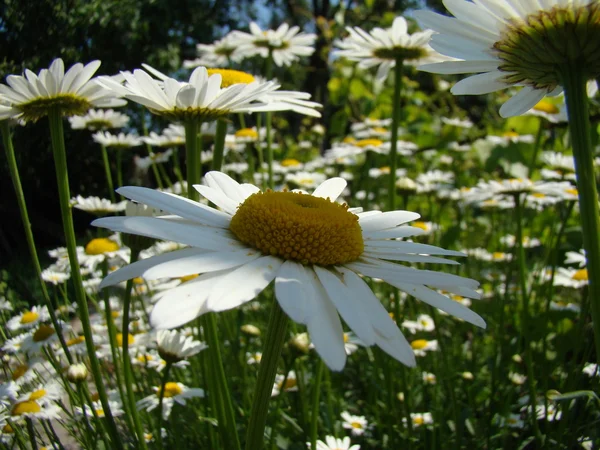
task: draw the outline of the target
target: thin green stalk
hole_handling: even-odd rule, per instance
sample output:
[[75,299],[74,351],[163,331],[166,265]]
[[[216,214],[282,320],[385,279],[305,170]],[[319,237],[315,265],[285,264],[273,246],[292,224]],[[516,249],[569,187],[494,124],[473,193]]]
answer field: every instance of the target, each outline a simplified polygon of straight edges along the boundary
[[522,215],[523,209],[521,194],[515,194],[515,217],[517,224],[516,242],[518,254],[519,277],[522,300],[522,305],[521,334],[524,342],[525,350],[525,361],[527,369],[527,379],[530,397],[531,415],[530,413],[531,423],[538,443],[541,443],[541,435],[537,421],[537,395],[535,375],[533,365],[533,356],[531,346],[531,338],[529,332],[530,328],[529,297],[527,287],[527,271],[523,241],[523,219]]
[[113,203],[116,202],[115,193],[113,183],[108,156],[107,150],[104,145],[100,145],[105,172],[106,180],[110,198]]
[[313,388],[312,406],[310,428],[310,438],[311,450],[316,450],[316,445],[318,430],[319,409],[319,405],[322,377],[323,379],[324,363],[322,358],[318,358],[317,367],[317,371]]
[[[131,298],[132,294],[133,280],[129,279],[126,285],[123,301],[122,334],[122,353],[124,378],[127,397],[129,405],[129,412],[132,417],[138,442],[139,448],[145,450],[147,447],[144,436],[144,429],[140,417],[138,413],[133,389],[135,382],[133,376],[129,351],[129,332],[130,314]],[[139,249],[132,249],[130,259],[130,264],[136,262],[139,255]]]
[[34,428],[33,423],[31,418],[27,417],[26,420],[27,428],[30,440],[32,450],[38,450],[38,448],[36,440],[36,433]]
[[[201,317],[201,321],[208,347],[207,352],[210,360],[207,381],[208,389],[212,397],[216,399],[216,413],[219,425],[219,430],[223,441],[228,448],[233,450],[240,449],[239,438],[237,432],[233,405],[223,365],[221,347],[218,335],[216,320],[214,315],[210,313]],[[200,126],[199,120],[190,120],[185,122],[186,136],[186,156],[188,192],[188,197],[193,200],[198,200],[198,193],[192,186],[201,182],[200,152],[197,137]],[[215,142],[215,154],[213,158],[213,170],[220,170],[220,166],[215,166],[215,161],[222,161],[222,150],[224,146],[225,133],[220,133],[220,142]],[[217,130],[223,125],[217,124]],[[221,157],[216,153],[221,152]]]
[[[270,189],[274,189],[273,161],[272,134],[272,113],[267,111],[265,115],[266,135],[266,141],[268,172],[268,185]],[[269,53],[266,61],[265,74],[266,78],[270,81],[272,77],[272,70],[273,62],[272,49],[269,49]]]
[[574,155],[584,248],[586,252],[589,292],[597,360],[600,364],[600,218],[600,213],[598,205],[598,195],[594,170],[590,120],[589,115],[586,82],[581,64],[573,63],[560,69],[566,100],[570,134]]
[[534,171],[536,167],[537,159],[539,152],[540,147],[541,149],[541,143],[543,135],[544,125],[544,119],[540,117],[539,119],[539,123],[534,145],[532,159],[529,165],[528,170],[528,177],[531,179]]
[[396,180],[397,158],[398,127],[400,122],[401,112],[401,96],[402,84],[403,62],[402,58],[397,58],[394,73],[394,91],[392,103],[393,112],[392,116],[391,145],[389,158],[390,160],[390,171],[388,191],[388,210],[392,211],[395,210],[396,198]]
[[286,331],[288,322],[288,318],[279,305],[275,298],[272,307],[265,342],[265,346],[262,357],[249,420],[246,435],[246,450],[260,450],[263,448],[264,435],[269,406],[269,402],[277,370],[278,363],[286,337]]
[[112,441],[113,448],[119,449],[123,448],[116,424],[111,411],[102,377],[99,362],[97,358],[85,292],[82,281],[77,254],[75,233],[70,205],[70,192],[61,110],[53,107],[48,114],[58,189],[61,213],[73,284],[75,289],[75,296],[91,369],[99,396],[105,415]]
[[159,448],[163,449],[163,443],[161,429],[162,431],[163,417],[163,405],[164,399],[165,389],[168,379],[172,365],[172,362],[167,361],[161,381],[160,389],[158,393],[159,399],[157,410],[157,440]]
[[116,152],[116,163],[117,177],[117,181],[118,187],[122,187],[123,185],[122,161],[122,149],[119,147],[117,147]]
[[47,308],[54,328],[55,329],[61,345],[69,364],[73,364],[73,360],[63,335],[61,326],[57,319],[54,308],[44,281],[41,275],[42,271],[37,252],[37,248],[34,239],[24,194],[22,187],[9,127],[8,121],[4,120],[0,122],[0,130],[6,155],[9,171],[15,192],[28,247],[38,281],[39,281],[44,304]]
[[222,120],[217,120],[215,139],[213,155],[212,166],[212,170],[220,170],[222,166],[224,153],[224,147],[225,139],[227,128],[227,123]]
[[[159,188],[162,189],[163,187],[162,182],[155,163],[153,160],[151,165],[155,179]],[[143,132],[144,136],[148,136],[148,129],[146,124],[145,115],[145,111],[142,116],[142,124]],[[153,154],[150,144],[146,143],[145,142],[145,146],[149,157]]]

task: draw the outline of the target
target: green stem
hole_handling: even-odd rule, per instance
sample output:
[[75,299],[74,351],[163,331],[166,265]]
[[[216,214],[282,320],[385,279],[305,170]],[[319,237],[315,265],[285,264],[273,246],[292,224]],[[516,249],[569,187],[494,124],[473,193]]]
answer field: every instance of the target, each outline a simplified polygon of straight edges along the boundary
[[101,144],[101,150],[105,173],[110,198],[113,203],[116,202],[115,193],[113,183],[108,156],[107,150],[105,146]]
[[[210,360],[207,380],[208,390],[215,399],[216,411],[221,437],[227,448],[232,450],[241,449],[237,432],[234,410],[222,360],[222,353],[218,333],[216,320],[213,314],[206,314],[200,318],[208,347],[207,352]],[[185,122],[186,134],[186,157],[188,192],[188,197],[193,200],[198,200],[198,193],[192,186],[201,182],[200,148],[196,139],[200,126],[199,121],[190,120]],[[213,170],[220,170],[224,145],[225,133],[217,134],[215,145],[215,153],[213,159]],[[226,125],[217,123],[217,130]],[[219,162],[219,166],[216,166],[215,161]]]
[[[266,134],[266,143],[268,171],[268,186],[270,189],[274,189],[273,160],[272,135],[272,112],[266,112],[265,116]],[[270,81],[272,77],[273,58],[272,53],[272,49],[269,49],[269,53],[266,61],[265,74],[266,78]]]
[[522,309],[521,332],[525,348],[525,361],[527,368],[527,379],[530,397],[531,417],[532,426],[538,443],[541,443],[541,435],[537,420],[537,396],[536,383],[533,362],[533,356],[531,347],[530,326],[529,298],[527,286],[527,271],[524,247],[523,242],[523,206],[521,194],[514,194],[515,206],[515,213],[517,225],[516,246],[517,244],[518,257],[519,277],[522,300]]
[[116,152],[116,161],[117,177],[117,181],[118,187],[122,187],[123,185],[122,163],[122,149],[117,147]]
[[215,139],[213,155],[212,166],[212,170],[220,170],[222,166],[224,154],[224,147],[227,128],[227,123],[222,120],[217,120]]
[[532,159],[529,166],[528,171],[528,177],[531,179],[534,171],[536,167],[537,159],[541,145],[544,127],[544,119],[540,117],[539,120],[538,130],[536,136],[534,146]]
[[102,377],[93,337],[85,291],[83,287],[77,254],[77,248],[74,228],[70,205],[70,192],[61,110],[53,107],[48,113],[58,189],[61,213],[72,278],[75,290],[75,296],[78,307],[79,317],[84,335],[90,366],[112,440],[113,447],[119,449],[123,448],[116,424],[111,411]]
[[36,433],[34,428],[33,423],[31,418],[27,417],[26,420],[27,428],[31,444],[31,446],[32,450],[38,450],[38,448],[36,440]]
[[286,337],[286,330],[288,322],[288,318],[280,307],[276,299],[274,298],[265,341],[265,346],[262,357],[250,415],[250,418],[246,434],[246,450],[260,450],[263,448],[264,432],[268,412],[269,402],[277,370],[277,366]]
[[593,152],[586,86],[586,81],[580,64],[575,63],[561,68],[561,76],[565,93],[569,123],[569,127],[575,164],[584,248],[586,252],[589,292],[597,360],[600,364],[600,219],[600,213],[598,205],[598,195],[594,171]]
[[15,192],[28,247],[33,262],[36,275],[39,281],[44,303],[49,313],[52,323],[69,364],[73,364],[73,360],[63,335],[62,328],[56,317],[55,311],[44,281],[41,275],[42,272],[30,222],[17,164],[9,127],[6,120],[0,122],[0,129],[5,150],[9,171]]
[[[127,398],[129,405],[129,411],[132,416],[139,447],[144,450],[148,448],[147,447],[144,436],[144,429],[140,417],[138,413],[134,394],[133,390],[135,383],[133,376],[129,351],[129,332],[130,314],[131,298],[132,294],[133,280],[131,279],[127,281],[124,295],[123,304],[122,331],[122,353],[124,378]],[[130,265],[138,260],[139,250],[131,249]]]
[[[163,187],[158,170],[154,161],[152,161],[151,165],[155,179],[159,188],[162,189]],[[148,129],[146,123],[145,117],[143,112],[142,117],[142,124],[143,132],[144,136],[148,136]],[[146,143],[145,142],[145,146],[149,157],[153,154],[150,144]]]
[[172,365],[172,363],[167,361],[161,381],[160,389],[158,393],[159,395],[159,401],[157,409],[158,414],[157,419],[157,441],[159,445],[159,448],[163,449],[162,432],[161,434],[163,419],[163,405],[164,399],[165,389],[168,379]]
[[391,146],[389,158],[390,160],[390,172],[388,192],[388,210],[392,211],[395,210],[396,186],[397,152],[398,129],[401,113],[401,96],[402,84],[403,62],[402,58],[397,58],[394,73],[394,90],[392,108],[393,108],[391,138]]

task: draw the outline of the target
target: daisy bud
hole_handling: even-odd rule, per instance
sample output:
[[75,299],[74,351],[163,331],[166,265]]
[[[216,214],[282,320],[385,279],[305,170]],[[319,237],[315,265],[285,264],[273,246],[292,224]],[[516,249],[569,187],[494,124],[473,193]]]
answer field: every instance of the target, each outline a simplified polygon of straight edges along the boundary
[[69,366],[67,373],[67,378],[70,382],[74,383],[78,383],[82,382],[86,380],[88,376],[88,370],[84,363],[77,363]]
[[260,337],[261,333],[260,329],[254,325],[250,324],[246,324],[241,326],[240,330],[244,333],[251,336]]
[[303,354],[308,354],[310,350],[310,345],[311,343],[307,333],[301,333],[296,335],[289,341],[289,345],[294,349],[298,351]]

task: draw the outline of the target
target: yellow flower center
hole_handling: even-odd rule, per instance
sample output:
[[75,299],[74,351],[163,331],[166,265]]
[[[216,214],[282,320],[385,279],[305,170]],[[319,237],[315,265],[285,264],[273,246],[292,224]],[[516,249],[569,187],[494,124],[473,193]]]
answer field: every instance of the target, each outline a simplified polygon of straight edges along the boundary
[[345,137],[342,142],[345,143],[355,143],[356,141],[356,139],[352,137],[348,136],[349,137]]
[[220,74],[222,78],[221,84],[221,88],[225,88],[235,84],[247,84],[251,83],[256,79],[252,75],[241,71],[226,69],[211,68],[207,70],[209,76],[216,74]]
[[100,407],[101,408],[95,409],[95,415],[101,418],[105,416],[104,410]]
[[85,253],[89,255],[99,255],[107,253],[116,251],[119,249],[119,245],[114,241],[107,238],[97,238],[92,240],[85,246]]
[[389,131],[385,128],[381,127],[375,127],[371,130],[374,132],[379,133],[385,133]]
[[293,167],[300,166],[301,164],[301,162],[295,159],[291,158],[287,158],[281,161],[281,166],[286,167]]
[[426,223],[421,221],[416,221],[411,223],[411,226],[419,228],[425,231],[426,231],[429,229]]
[[140,284],[145,284],[145,282],[143,278],[141,277],[135,277],[133,280],[134,283],[137,284],[142,285]]
[[236,137],[258,139],[258,135],[257,131],[251,128],[244,128],[237,131],[236,131],[235,135]]
[[424,419],[421,417],[414,417],[413,419],[413,423],[418,426],[424,424]]
[[154,359],[152,355],[148,354],[141,354],[136,357],[137,361],[144,364]]
[[55,331],[53,327],[43,324],[36,330],[36,331],[33,335],[33,340],[36,342],[42,342],[48,339],[55,334]]
[[10,424],[6,424],[2,429],[2,432],[7,434],[14,433],[14,430]]
[[288,390],[296,387],[297,385],[297,380],[294,378],[287,378],[284,386],[284,390]]
[[519,137],[519,134],[517,132],[513,131],[508,131],[504,133],[503,136],[507,138],[515,138]]
[[192,275],[183,276],[178,278],[180,279],[182,283],[189,281],[198,277],[200,275],[198,274],[190,274]]
[[504,258],[505,257],[505,253],[501,252],[495,252],[492,254],[492,258],[495,260],[500,260]]
[[28,371],[29,367],[26,363],[21,365],[17,366],[12,373],[11,377],[13,381],[15,381],[20,378]]
[[[178,383],[174,382],[167,382],[164,386],[164,396],[165,398],[169,398],[182,394],[183,390]],[[157,392],[157,396],[160,396],[161,390],[163,389],[159,388]]]
[[[123,334],[121,333],[117,333],[116,336],[116,340],[118,345],[121,346],[123,345]],[[128,338],[128,344],[131,345],[135,342],[135,339],[133,335],[129,333],[127,336]]]
[[412,341],[410,345],[415,350],[419,350],[423,349],[427,346],[428,342],[427,340],[423,339],[417,339],[419,340]]
[[588,272],[586,268],[584,268],[577,271],[572,275],[572,279],[579,281],[587,281],[588,279]]
[[325,266],[346,263],[358,259],[364,250],[362,231],[358,222],[358,216],[349,212],[347,204],[341,205],[329,200],[300,193],[267,191],[253,194],[240,205],[230,224],[230,229],[238,239],[265,254],[276,256],[288,260],[294,260],[304,264],[315,264]]
[[347,343],[349,340],[349,338],[347,334],[345,332],[343,336],[344,343]]
[[21,317],[20,323],[23,324],[29,324],[34,322],[39,318],[39,314],[37,312],[33,311],[28,311],[24,313],[23,313]]
[[70,339],[66,341],[67,346],[71,346],[83,343],[85,342],[85,337],[83,336],[77,336],[77,337]]
[[389,174],[391,170],[389,166],[384,166],[379,168],[380,172],[384,173],[385,174]]
[[566,193],[572,195],[577,196],[578,194],[578,190],[574,188],[573,189],[569,189],[565,190]]
[[354,422],[351,422],[351,426],[354,428],[358,429],[362,429],[363,427],[361,423],[356,421],[352,421]]
[[539,192],[535,192],[531,194],[533,197],[538,198],[544,198],[547,196],[544,194]]
[[36,401],[32,400],[28,400],[17,403],[12,407],[11,415],[15,416],[22,415],[28,413],[37,413],[41,411],[41,407]]
[[378,139],[364,139],[356,142],[355,143],[356,146],[363,148],[370,146],[374,147],[378,147],[382,145],[383,143],[384,142]]
[[40,389],[31,393],[28,399],[28,400],[33,401],[39,400],[39,399],[44,397],[47,393],[48,392],[44,389]]
[[550,114],[557,114],[559,111],[558,107],[552,103],[548,101],[543,99],[535,105],[533,109],[537,111],[544,112]]

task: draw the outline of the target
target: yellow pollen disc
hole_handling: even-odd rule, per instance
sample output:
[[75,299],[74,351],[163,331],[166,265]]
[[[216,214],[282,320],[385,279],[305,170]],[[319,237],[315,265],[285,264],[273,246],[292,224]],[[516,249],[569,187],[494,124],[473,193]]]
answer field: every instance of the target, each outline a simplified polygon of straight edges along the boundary
[[360,429],[363,428],[362,424],[358,422],[351,422],[351,426],[354,428]]
[[347,334],[345,332],[343,336],[344,343],[347,343],[349,340],[349,338]]
[[114,318],[118,318],[120,316],[120,312],[118,311],[111,311],[111,316]]
[[99,395],[96,391],[96,393],[91,394],[91,398],[94,402],[99,400]]
[[28,399],[28,400],[33,401],[39,400],[39,399],[44,397],[47,393],[45,389],[40,389],[31,393]]
[[214,69],[210,68],[212,69],[207,69],[208,75],[211,76],[215,74],[220,74],[222,78],[221,84],[221,88],[225,88],[230,86],[234,84],[247,84],[251,83],[256,79],[252,75],[241,71],[226,69]]
[[[116,340],[118,345],[121,346],[123,345],[123,334],[121,333],[117,333],[116,336]],[[131,345],[135,342],[135,339],[133,335],[132,334],[128,334],[128,344]]]
[[557,114],[559,111],[558,107],[552,103],[546,100],[542,100],[536,104],[533,109],[538,111],[543,112],[550,114]]
[[427,346],[428,342],[427,340],[423,339],[417,339],[419,340],[412,341],[410,345],[415,350],[419,350],[423,349]]
[[190,274],[192,275],[183,276],[178,278],[180,279],[182,283],[189,281],[198,277],[200,275],[198,274]]
[[413,418],[413,423],[416,425],[422,425],[424,423],[424,419],[421,417],[417,417]]
[[503,252],[495,252],[492,254],[492,258],[497,260],[498,259],[503,259],[505,255]]
[[40,342],[44,341],[48,339],[53,335],[55,334],[55,331],[53,327],[43,324],[36,330],[36,331],[33,335],[33,340],[36,342]]
[[579,281],[587,281],[588,279],[588,273],[586,268],[579,270],[573,274],[572,279]]
[[26,373],[29,368],[28,364],[24,364],[16,367],[13,372],[11,377],[13,381],[15,381],[21,377]]
[[519,134],[513,131],[508,131],[504,133],[503,136],[507,138],[514,138],[519,137]]
[[6,424],[2,429],[2,432],[5,433],[14,433],[14,430],[10,424]]
[[450,298],[455,301],[459,302],[463,300],[463,297],[458,295],[450,295]]
[[288,378],[285,383],[284,390],[288,390],[293,388],[297,386],[297,380],[295,379]]
[[137,277],[133,279],[133,282],[136,284],[144,284],[145,282],[143,278],[141,277]]
[[536,198],[545,198],[546,196],[546,195],[542,193],[536,192],[537,193],[532,193],[531,195]]
[[576,189],[568,189],[564,191],[568,194],[574,195],[578,195],[578,190]]
[[230,229],[239,240],[266,254],[306,264],[315,264],[323,266],[342,264],[357,260],[364,251],[362,231],[358,222],[358,216],[349,212],[347,204],[341,205],[326,199],[300,193],[267,191],[253,194],[240,205],[230,224]]
[[15,416],[22,415],[28,413],[37,413],[41,411],[41,406],[36,402],[32,400],[26,400],[28,401],[23,401],[16,404],[12,407],[11,415]]
[[428,227],[426,223],[421,221],[411,222],[411,226],[419,228],[425,231],[429,230],[428,229]]
[[100,417],[104,417],[105,416],[104,412],[105,411],[101,408],[95,410],[96,416]]
[[76,337],[66,341],[67,346],[70,346],[78,344],[85,342],[85,337],[83,336],[78,336]]
[[244,128],[237,131],[236,131],[235,135],[236,137],[249,138],[258,139],[258,135],[257,131],[251,128]]
[[154,359],[152,355],[148,354],[141,354],[143,355],[138,355],[136,359],[140,362],[142,363],[146,363],[153,360]]
[[22,324],[29,324],[34,322],[39,318],[39,314],[37,312],[33,311],[28,311],[22,314],[20,322]]
[[119,245],[114,241],[107,238],[97,238],[92,240],[86,245],[85,249],[85,253],[89,255],[99,255],[104,254],[108,252],[113,252],[119,250]]
[[[175,382],[166,382],[164,388],[164,398],[168,398],[176,396],[181,394],[183,391],[179,384]],[[160,396],[161,391],[161,387],[157,392],[157,396]]]
[[371,130],[374,132],[381,133],[386,133],[388,130],[382,127],[375,127]]
[[389,166],[382,166],[384,167],[380,167],[379,169],[382,173],[389,174],[391,170]]
[[383,143],[384,142],[378,139],[364,139],[356,142],[355,143],[356,146],[363,148],[369,146],[378,147],[382,145]]
[[356,141],[356,139],[352,137],[345,137],[342,142],[345,143],[355,143]]
[[283,160],[282,160],[280,164],[284,167],[293,167],[300,166],[301,164],[301,162],[295,159],[291,158],[287,158]]

